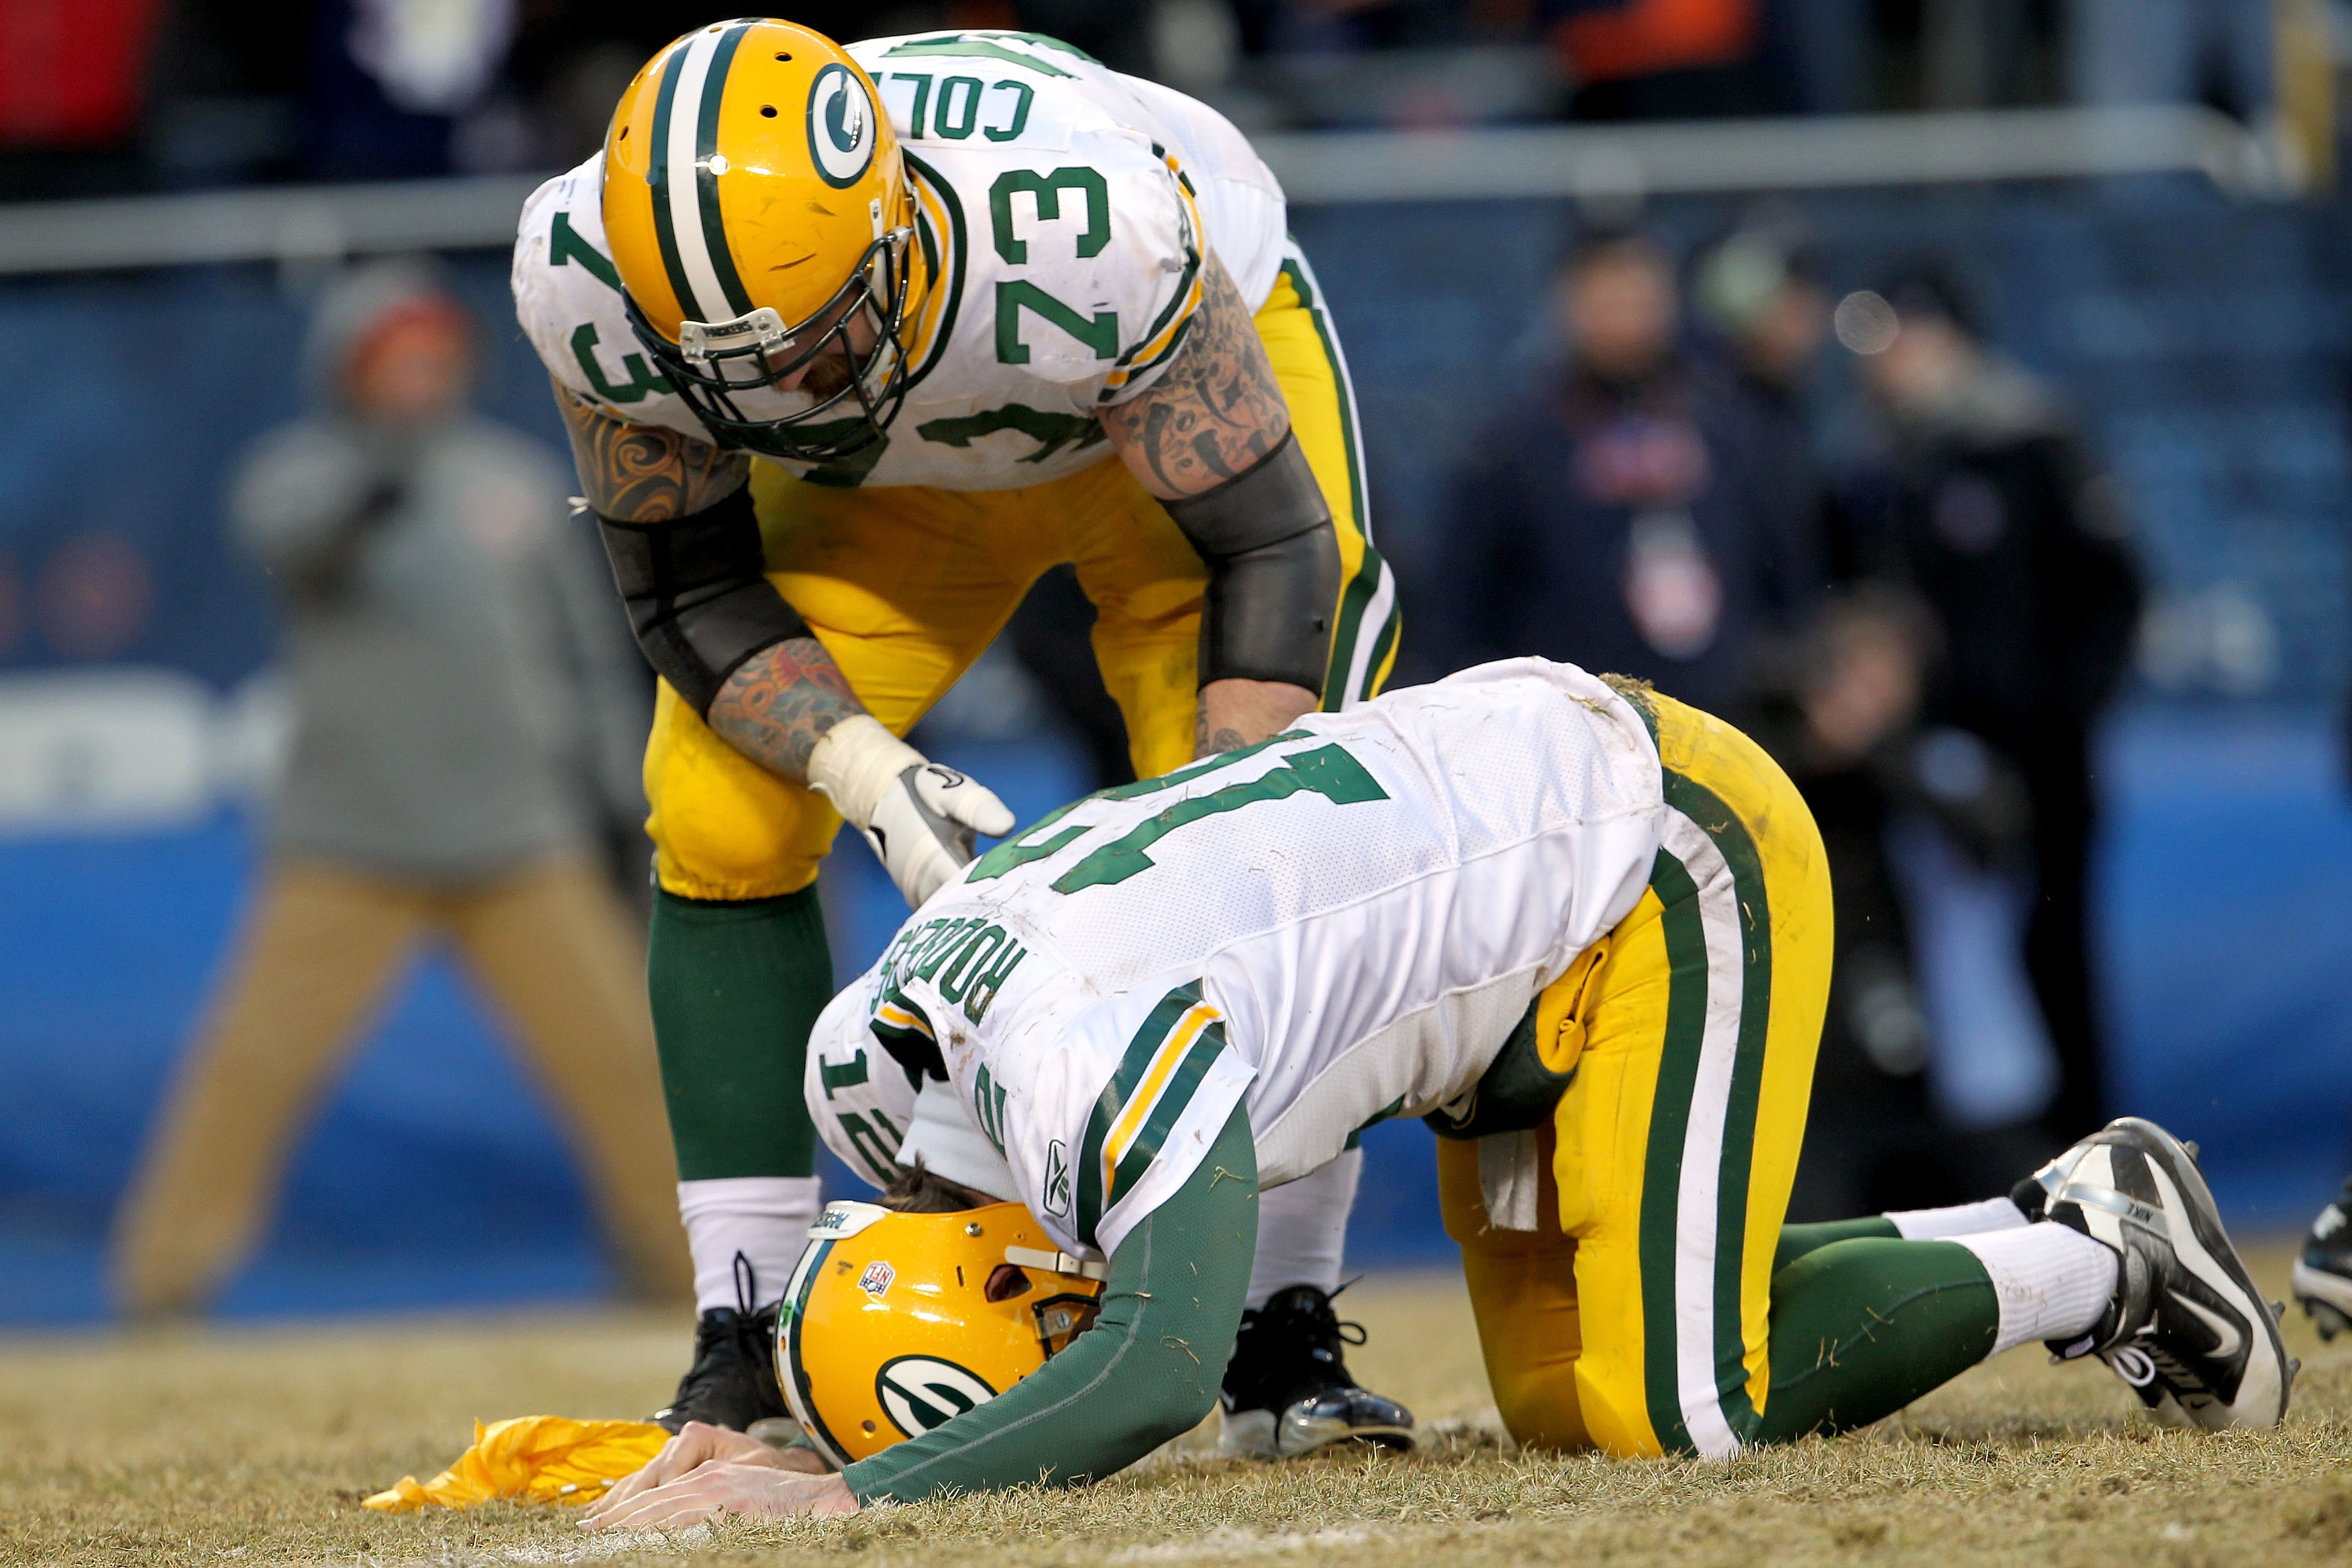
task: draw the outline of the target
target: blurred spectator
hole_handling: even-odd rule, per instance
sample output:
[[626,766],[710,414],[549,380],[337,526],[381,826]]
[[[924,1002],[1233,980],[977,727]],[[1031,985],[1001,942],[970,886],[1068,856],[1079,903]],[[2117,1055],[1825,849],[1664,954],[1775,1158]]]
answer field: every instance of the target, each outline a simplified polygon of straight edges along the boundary
[[1670,695],[1736,717],[1765,637],[1799,622],[1818,591],[1805,496],[1793,492],[1763,448],[1768,436],[1747,398],[1727,380],[1677,348],[1678,291],[1670,257],[1645,235],[1607,233],[1579,244],[1557,271],[1553,297],[1570,361],[1522,407],[1498,420],[1493,438],[1457,477],[1444,555],[1420,606],[1433,650],[1448,667],[1528,653],[1650,679]]
[[[1904,593],[1866,582],[1825,603],[1756,677],[1757,699],[1748,717],[1751,732],[1800,785],[1823,837],[1832,879],[1838,936],[1831,994],[1816,1064],[1811,1120],[1790,1212],[1802,1219],[1939,1204],[1948,1199],[1935,1167],[1951,1165],[1949,1144],[1930,1117],[1921,1077],[1929,1051],[1900,896],[1886,846],[1891,799],[1883,776],[1914,726],[1930,632],[1925,610]],[[1759,467],[1771,492],[1810,528],[1822,528],[1831,514],[1829,491],[1817,468],[1810,396],[1830,330],[1831,302],[1793,222],[1768,212],[1711,247],[1693,271],[1697,313],[1717,337],[1729,380],[1745,394],[1759,429]],[[1970,1190],[1953,1179],[1950,1202]]]
[[1741,227],[1708,252],[1695,273],[1696,302],[1707,321],[1730,344],[1735,371],[1764,400],[1783,410],[1793,410],[1801,399],[1830,334],[1832,302],[1809,250],[1793,228],[1769,219]]
[[1942,269],[1923,266],[1878,296],[1854,296],[1840,308],[1841,336],[1865,351],[1864,377],[1892,421],[1894,443],[1881,484],[1862,493],[1843,550],[1862,575],[1909,587],[1930,610],[1941,652],[1924,684],[1920,736],[1906,751],[1898,781],[1912,809],[1893,834],[1937,1055],[1937,1100],[1948,1119],[1979,1127],[2021,1124],[2042,1113],[2062,1140],[2095,1128],[2106,1114],[2100,1028],[2086,946],[2087,855],[2097,821],[2090,763],[2091,729],[2126,667],[2140,603],[2139,576],[2112,492],[2076,429],[2041,384],[1984,345],[1967,297]]
[[1755,442],[1761,485],[1776,499],[1774,512],[1791,516],[1808,532],[1814,530],[1828,501],[1827,485],[1814,455],[1818,448],[1810,401],[1820,361],[1830,336],[1832,301],[1796,225],[1785,217],[1770,214],[1744,225],[1709,250],[1694,271],[1694,293],[1700,318],[1722,343],[1728,378],[1746,395],[1758,426]]
[[198,1310],[261,1242],[289,1153],[311,1112],[425,942],[446,941],[504,1016],[570,1129],[629,1287],[646,1294],[682,1292],[688,1282],[637,936],[595,857],[599,824],[614,811],[644,812],[634,768],[648,716],[644,676],[613,617],[589,541],[565,517],[566,476],[535,444],[467,412],[475,330],[461,308],[420,269],[387,263],[350,277],[320,306],[309,352],[319,408],[264,439],[238,478],[232,511],[240,536],[269,574],[287,612],[295,714],[290,758],[253,905],[204,1025],[181,1067],[118,1220],[115,1282],[122,1306],[139,1315]]

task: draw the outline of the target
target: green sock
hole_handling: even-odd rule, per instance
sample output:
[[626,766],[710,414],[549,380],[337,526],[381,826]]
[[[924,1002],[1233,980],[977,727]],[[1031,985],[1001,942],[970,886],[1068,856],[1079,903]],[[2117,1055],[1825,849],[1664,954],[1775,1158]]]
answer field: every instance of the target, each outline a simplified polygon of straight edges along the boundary
[[1838,1240],[1813,1249],[1775,1275],[1771,1288],[1769,1390],[1757,1440],[1774,1443],[1864,1427],[1897,1410],[1983,1360],[1997,1341],[2000,1315],[1996,1291],[1979,1260],[1969,1249],[1948,1241],[1886,1239],[1874,1237]]
[[648,983],[662,1077],[680,1179],[692,1180],[757,1176],[805,1176],[814,1173],[814,1130],[806,1113],[802,1081],[809,1033],[833,992],[830,954],[815,885],[796,894],[751,902],[702,902],[656,892],[650,930]]
[[1861,1239],[1900,1239],[1900,1231],[1883,1216],[1870,1216],[1847,1220],[1784,1226],[1776,1247],[1774,1268],[1775,1275],[1808,1253],[1838,1241]]

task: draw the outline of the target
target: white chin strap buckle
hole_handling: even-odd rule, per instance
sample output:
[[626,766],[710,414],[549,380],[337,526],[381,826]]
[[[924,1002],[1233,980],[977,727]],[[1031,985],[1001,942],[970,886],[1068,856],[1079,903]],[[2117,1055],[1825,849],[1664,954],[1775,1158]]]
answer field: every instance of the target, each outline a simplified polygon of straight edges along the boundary
[[689,363],[702,364],[719,357],[734,357],[753,347],[763,355],[792,347],[795,338],[776,309],[763,307],[730,321],[711,323],[687,320],[680,323],[680,353]]
[[1009,1246],[1004,1249],[1005,1262],[1017,1267],[1100,1281],[1107,1281],[1109,1270],[1108,1263],[1084,1260],[1063,1252]]

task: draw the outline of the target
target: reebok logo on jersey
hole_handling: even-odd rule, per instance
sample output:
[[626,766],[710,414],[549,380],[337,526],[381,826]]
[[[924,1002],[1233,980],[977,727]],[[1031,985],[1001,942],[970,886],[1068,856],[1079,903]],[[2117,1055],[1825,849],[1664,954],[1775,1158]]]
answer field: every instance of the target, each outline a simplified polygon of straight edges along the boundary
[[1042,1192],[1042,1204],[1045,1214],[1055,1218],[1066,1218],[1069,1211],[1071,1183],[1065,1145],[1061,1140],[1053,1140],[1048,1146],[1045,1173]]

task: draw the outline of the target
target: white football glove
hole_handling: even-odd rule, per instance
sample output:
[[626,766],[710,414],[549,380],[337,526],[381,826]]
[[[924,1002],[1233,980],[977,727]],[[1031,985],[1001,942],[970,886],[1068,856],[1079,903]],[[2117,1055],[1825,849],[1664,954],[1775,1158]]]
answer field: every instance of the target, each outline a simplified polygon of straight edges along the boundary
[[861,715],[836,725],[814,747],[809,761],[809,783],[862,831],[910,906],[918,908],[975,857],[977,835],[1003,836],[1016,825],[1013,814],[992,791],[955,770],[929,761],[868,715]]

